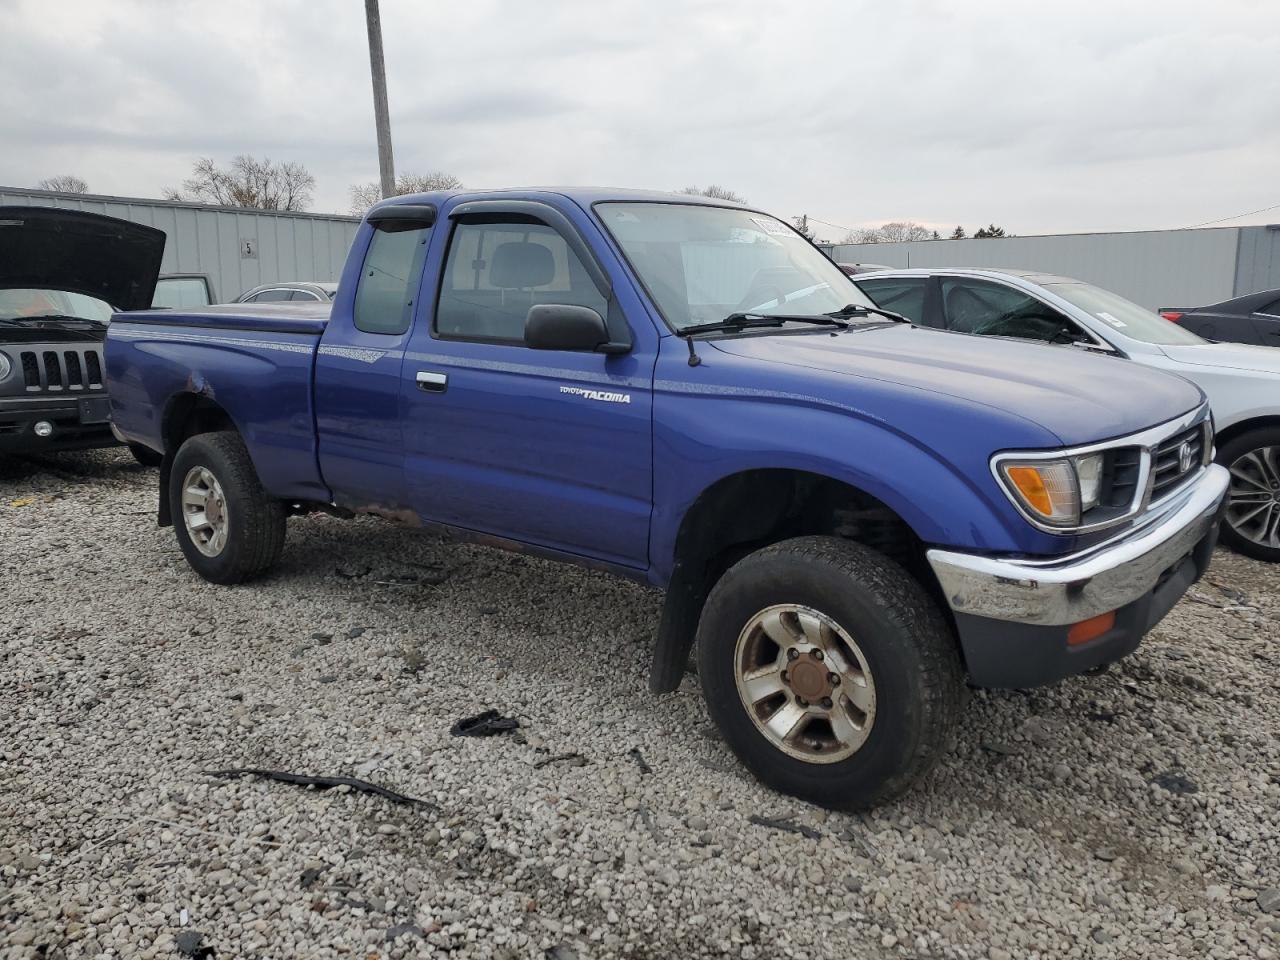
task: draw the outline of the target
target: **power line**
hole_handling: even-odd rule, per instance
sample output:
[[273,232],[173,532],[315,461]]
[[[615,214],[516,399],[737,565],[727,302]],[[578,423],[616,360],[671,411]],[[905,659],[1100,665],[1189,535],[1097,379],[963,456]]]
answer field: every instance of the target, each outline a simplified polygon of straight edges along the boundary
[[1192,225],[1185,229],[1191,229],[1229,221],[1273,210],[1280,209],[1280,203],[1252,211]]

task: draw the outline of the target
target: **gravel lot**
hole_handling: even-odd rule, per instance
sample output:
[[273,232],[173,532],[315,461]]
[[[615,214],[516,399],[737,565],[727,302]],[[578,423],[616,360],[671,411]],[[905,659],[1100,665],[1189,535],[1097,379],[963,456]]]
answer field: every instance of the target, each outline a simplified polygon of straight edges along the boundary
[[[221,589],[195,578],[168,532],[153,525],[154,475],[115,451],[0,464],[0,957],[29,957],[714,957],[773,958],[1280,957],[1280,575],[1263,565],[1221,551],[1209,575],[1132,657],[1106,674],[1036,691],[973,694],[954,750],[934,776],[905,801],[864,816],[829,814],[766,791],[746,777],[710,726],[693,676],[673,696],[646,693],[646,655],[660,607],[657,594],[595,573],[405,532],[378,521],[294,520],[280,571],[255,586]],[[239,766],[363,778],[425,802],[407,806],[365,793],[207,774]],[[452,722],[489,707],[520,718],[519,732],[480,740],[450,736]],[[752,823],[752,815],[787,821],[798,833]]]

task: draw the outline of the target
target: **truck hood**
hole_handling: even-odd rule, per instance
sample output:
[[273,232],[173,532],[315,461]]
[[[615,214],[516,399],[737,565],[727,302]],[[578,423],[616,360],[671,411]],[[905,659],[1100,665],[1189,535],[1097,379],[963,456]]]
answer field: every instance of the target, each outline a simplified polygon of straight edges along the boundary
[[162,230],[103,215],[45,207],[0,206],[0,289],[28,288],[70,291],[97,298],[119,309],[140,309],[150,305],[160,268],[166,237]]
[[988,406],[1037,424],[1068,446],[1099,441],[1136,432],[1177,417],[1199,406],[1205,397],[1198,387],[1181,378],[1115,357],[1097,355],[1073,349],[952,333],[903,325],[830,334],[818,333],[734,337],[707,341],[726,353],[767,363],[792,365],[849,377],[886,382]]
[[1213,368],[1280,374],[1280,349],[1267,346],[1227,343],[1206,343],[1185,345],[1162,345],[1161,348],[1168,357],[1180,363]]

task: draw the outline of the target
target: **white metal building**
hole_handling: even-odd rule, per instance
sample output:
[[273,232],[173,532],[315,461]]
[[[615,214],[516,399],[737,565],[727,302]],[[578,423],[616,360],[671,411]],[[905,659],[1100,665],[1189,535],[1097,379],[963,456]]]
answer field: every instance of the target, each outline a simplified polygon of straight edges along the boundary
[[162,273],[202,273],[210,277],[217,300],[230,302],[244,291],[261,283],[296,280],[338,280],[359,219],[347,216],[304,213],[286,213],[158,200],[79,194],[68,194],[0,186],[0,205],[49,206],[104,214],[160,228],[168,235],[162,265]]
[[876,263],[894,267],[1005,267],[1038,270],[1083,280],[1114,291],[1148,308],[1204,305],[1255,292],[1280,288],[1280,225],[1035,236],[986,239],[938,240],[893,243],[828,245],[824,247],[836,262]]

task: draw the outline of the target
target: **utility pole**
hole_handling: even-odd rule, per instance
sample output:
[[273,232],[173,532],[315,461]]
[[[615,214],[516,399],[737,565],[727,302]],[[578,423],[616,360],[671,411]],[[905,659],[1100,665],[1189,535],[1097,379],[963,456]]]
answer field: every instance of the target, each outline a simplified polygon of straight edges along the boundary
[[381,193],[384,198],[394,195],[395,181],[393,154],[389,122],[389,113],[379,8],[379,0],[365,0],[366,14],[379,158]]

